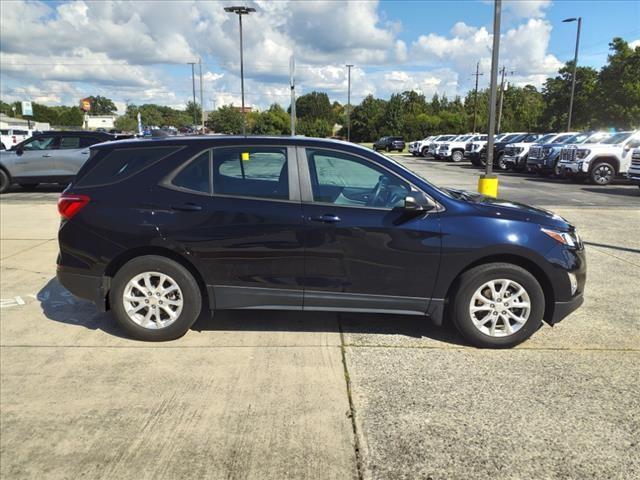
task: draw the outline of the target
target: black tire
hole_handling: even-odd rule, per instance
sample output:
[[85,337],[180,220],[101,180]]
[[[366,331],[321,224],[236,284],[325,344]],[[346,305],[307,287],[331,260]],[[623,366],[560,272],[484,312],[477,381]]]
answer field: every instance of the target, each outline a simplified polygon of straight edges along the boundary
[[556,177],[561,177],[563,172],[560,166],[559,160],[555,160],[554,164],[553,165],[553,175]]
[[469,158],[471,159],[470,160],[471,164],[477,167],[481,166],[480,158],[473,156]]
[[0,168],[0,194],[4,193],[8,190],[11,185],[11,180],[7,172],[4,170]]
[[589,175],[590,180],[593,184],[598,185],[608,185],[612,182],[616,175],[616,171],[614,167],[611,163],[607,162],[597,162],[593,167]]
[[391,146],[387,146],[386,149],[386,151],[390,153],[392,151]]
[[[198,284],[191,273],[182,265],[170,259],[160,256],[151,255],[134,258],[127,263],[117,272],[112,281],[112,287],[109,293],[109,298],[112,311],[118,324],[133,338],[145,341],[166,341],[176,339],[183,336],[198,318],[202,308],[202,294]],[[156,272],[167,275],[177,283],[182,294],[183,308],[177,319],[165,327],[155,329],[143,327],[132,320],[126,312],[123,297],[127,285],[135,276],[145,272]]]
[[[463,337],[472,344],[481,348],[510,348],[526,340],[540,328],[544,312],[545,300],[543,290],[534,276],[523,268],[513,264],[505,263],[491,263],[476,267],[462,274],[459,279],[452,305],[451,317],[455,326]],[[471,317],[470,309],[472,298],[476,291],[487,282],[500,279],[510,280],[516,282],[526,290],[531,306],[529,316],[520,329],[509,335],[503,336],[492,336],[481,331],[475,326]]]
[[40,184],[38,183],[20,183],[19,185],[24,189],[31,189],[35,188]]
[[507,164],[504,160],[504,153],[500,153],[497,158],[495,162],[496,167],[500,170],[505,171],[509,170],[509,168]]
[[464,153],[460,151],[457,150],[452,153],[451,160],[456,163],[457,163],[461,162],[464,158]]

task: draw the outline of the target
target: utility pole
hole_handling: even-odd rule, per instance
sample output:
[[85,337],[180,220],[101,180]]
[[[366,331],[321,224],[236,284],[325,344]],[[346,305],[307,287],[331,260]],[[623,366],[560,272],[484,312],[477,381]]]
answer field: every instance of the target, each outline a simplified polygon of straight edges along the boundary
[[478,87],[478,85],[479,76],[481,76],[484,74],[479,72],[479,62],[478,60],[476,68],[476,73],[472,75],[476,76],[475,77],[475,82],[474,105],[473,127],[472,131],[474,133],[476,133],[477,105]]
[[200,87],[200,94],[201,116],[201,128],[203,135],[204,133],[205,119],[204,109],[203,94],[203,84],[202,65],[201,58],[199,58],[199,65]]
[[291,55],[290,60],[290,87],[291,95],[290,118],[290,122],[291,136],[295,136],[296,116],[296,107],[295,84],[295,77],[294,79],[295,71],[295,62],[294,57],[295,56]]
[[502,0],[495,0],[494,7],[493,39],[492,52],[489,110],[489,128],[487,146],[487,152],[486,173],[479,178],[478,187],[479,192],[485,195],[493,197],[497,197],[498,185],[498,179],[492,174],[494,147],[496,101],[497,82],[499,55],[500,32],[501,8]]
[[579,44],[580,39],[582,18],[578,17],[579,18],[569,18],[562,21],[566,23],[572,22],[577,20],[577,30],[576,39],[574,60],[573,65],[573,70],[571,92],[569,109],[568,116],[568,121],[567,132],[571,131],[572,114],[573,108],[575,87],[576,83],[576,75],[578,58]]
[[503,102],[505,86],[505,76],[506,68],[504,65],[500,70],[501,75],[500,90],[499,102],[498,115],[496,133],[500,133],[501,126],[501,122],[503,106]]
[[347,114],[347,141],[351,142],[350,141],[351,125],[351,103],[350,99],[351,89],[351,68],[354,66],[351,64],[347,64],[346,66],[348,70],[348,91]]
[[188,62],[186,63],[191,65],[192,73],[192,78],[193,100],[193,107],[194,105],[193,117],[194,127],[197,123],[196,111],[195,107],[196,103],[195,86],[195,62]]

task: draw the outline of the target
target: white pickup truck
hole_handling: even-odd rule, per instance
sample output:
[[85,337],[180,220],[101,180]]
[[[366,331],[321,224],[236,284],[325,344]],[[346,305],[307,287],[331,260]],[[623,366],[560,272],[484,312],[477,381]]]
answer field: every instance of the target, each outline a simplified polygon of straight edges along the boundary
[[435,159],[441,159],[450,160],[454,162],[461,162],[464,158],[466,143],[481,139],[482,135],[469,134],[461,135],[451,140],[444,143],[440,143],[437,151],[435,155]]
[[422,155],[420,156],[426,156],[430,142],[437,138],[434,136],[430,136],[422,140],[417,140],[413,142],[410,142],[408,148],[410,153],[414,156]]
[[632,183],[638,185],[640,188],[640,147],[633,150],[631,159],[631,163],[627,172],[627,176]]
[[562,172],[563,176],[571,178],[589,178],[592,183],[599,185],[609,185],[617,175],[627,173],[631,164],[631,158],[633,149],[640,147],[640,130],[617,133],[599,143],[586,143],[578,145],[570,145],[561,149],[559,167]]
[[18,129],[0,129],[0,136],[1,150],[8,150],[25,140],[33,135],[33,131]]
[[428,154],[435,157],[440,144],[453,139],[457,136],[455,135],[440,135],[430,142],[428,150]]

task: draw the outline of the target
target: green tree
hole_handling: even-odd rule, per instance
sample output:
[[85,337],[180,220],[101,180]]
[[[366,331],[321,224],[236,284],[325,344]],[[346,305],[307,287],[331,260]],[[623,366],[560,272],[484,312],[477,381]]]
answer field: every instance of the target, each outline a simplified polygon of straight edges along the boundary
[[333,124],[328,120],[321,118],[310,118],[302,118],[298,120],[296,130],[299,134],[311,137],[316,137],[323,138],[331,136]]
[[360,104],[353,107],[351,115],[351,140],[357,142],[374,141],[382,135],[381,131],[382,127],[383,118],[387,102],[382,99],[375,99],[373,95],[369,95],[364,98]]
[[383,118],[382,127],[384,135],[402,135],[404,128],[404,122],[405,118],[404,113],[404,102],[401,94],[392,94],[389,101],[386,103]]
[[106,97],[100,96],[88,96],[91,104],[90,114],[95,115],[111,115],[117,112],[117,108],[112,100]]
[[201,120],[202,110],[199,104],[195,103],[192,101],[188,101],[186,105],[185,113],[189,120],[189,124],[192,125],[194,124],[194,118],[196,118],[195,125],[200,125]]
[[251,129],[251,133],[259,135],[284,135],[290,133],[290,117],[277,102],[276,104],[272,104],[268,110],[261,112],[255,112],[255,116],[252,122]]
[[595,113],[595,125],[602,128],[613,127],[621,129],[636,128],[640,127],[640,45],[632,49],[625,40],[616,37],[609,45],[612,52],[608,57],[608,64],[603,67],[598,76],[599,83],[597,107]]
[[313,92],[301,96],[296,99],[296,114],[299,119],[309,119],[313,120],[318,119],[322,119],[328,122],[334,122],[334,113],[328,96],[326,93],[313,91]]
[[242,132],[243,118],[243,114],[237,108],[232,105],[225,105],[214,111],[209,114],[207,125],[215,132],[230,134],[239,134]]

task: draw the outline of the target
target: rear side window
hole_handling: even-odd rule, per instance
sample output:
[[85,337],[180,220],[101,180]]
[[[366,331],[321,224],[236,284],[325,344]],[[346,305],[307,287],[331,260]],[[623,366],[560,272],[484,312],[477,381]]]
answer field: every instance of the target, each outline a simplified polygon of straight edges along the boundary
[[59,149],[76,149],[80,148],[80,138],[78,137],[61,137],[59,147]]
[[213,153],[213,193],[227,195],[278,199],[285,200],[289,199],[289,192],[287,162],[287,149],[278,147],[235,147],[231,148],[214,148]]
[[107,141],[97,137],[81,137],[80,140],[80,148],[86,148],[98,143],[103,143],[101,142]]
[[81,187],[102,185],[116,183],[132,176],[176,152],[181,147],[151,147],[149,148],[123,148],[115,149],[102,156],[99,156],[99,160],[83,175],[77,178],[76,185]]
[[187,190],[200,193],[211,194],[210,155],[210,149],[198,155],[199,156],[187,163],[173,178],[171,182],[172,185],[182,190]]

